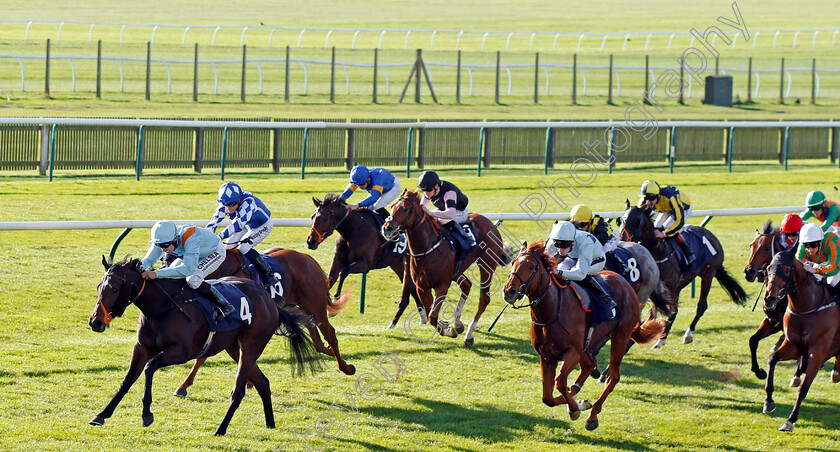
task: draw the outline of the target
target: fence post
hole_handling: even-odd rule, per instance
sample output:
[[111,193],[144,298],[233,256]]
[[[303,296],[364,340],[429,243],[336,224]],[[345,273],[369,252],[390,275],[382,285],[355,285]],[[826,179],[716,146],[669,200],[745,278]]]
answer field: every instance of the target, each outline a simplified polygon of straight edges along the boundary
[[682,81],[685,80],[684,75],[684,58],[680,58],[680,75],[679,94],[679,98],[678,103],[681,105],[685,105],[684,98],[684,90]]
[[537,104],[539,103],[539,96],[538,92],[539,88],[539,52],[536,52],[535,57],[535,63],[534,94],[534,103]]
[[335,46],[333,46],[331,53],[331,61],[330,82],[330,102],[335,104]]
[[816,91],[815,92],[816,82],[816,60],[814,57],[812,60],[812,72],[811,95],[811,104],[815,104],[815,99],[816,99],[815,95]]
[[196,41],[195,45],[194,56],[193,91],[193,101],[196,102],[198,101],[198,73],[199,51],[199,45]]
[[[417,159],[417,165],[419,169],[424,169],[425,165],[425,152],[426,132],[426,128],[419,128],[418,133],[418,143],[417,150],[418,154]],[[409,152],[412,150],[409,148]],[[411,139],[411,132],[410,137]]]
[[733,152],[734,136],[734,132],[735,128],[731,126],[728,130],[727,148],[727,152],[728,172],[732,173],[732,160]]
[[309,128],[305,128],[304,131],[303,142],[302,146],[301,167],[301,180],[305,179],[305,173],[306,159],[308,139],[309,132]]
[[495,103],[498,104],[500,103],[500,51],[497,51],[496,60],[495,83]]
[[780,79],[780,95],[779,100],[780,104],[784,104],[784,57],[781,58]]
[[151,52],[151,42],[147,40],[147,47],[146,70],[145,93],[145,98],[147,101],[150,100],[150,74]]
[[354,153],[355,129],[349,128],[346,130],[347,136],[347,152],[346,169],[351,170],[355,164],[354,157]]
[[201,173],[203,166],[204,135],[204,128],[195,128],[195,152],[194,171],[197,173]]
[[139,181],[142,173],[143,163],[144,137],[144,126],[140,125],[138,131],[137,145],[136,154],[136,180]]
[[40,129],[41,131],[41,144],[40,148],[39,171],[39,175],[45,176],[49,164],[50,154],[50,127],[47,125],[41,125]]
[[614,144],[615,140],[615,127],[611,125],[610,129],[610,133],[608,165],[608,173],[611,174],[615,163],[615,148]]
[[50,54],[50,39],[47,39],[46,47],[45,70],[45,96],[48,97],[50,96]]
[[840,127],[835,127],[831,129],[831,155],[835,157],[838,163],[838,166],[840,166]]
[[373,102],[374,104],[378,103],[377,95],[378,69],[378,48],[374,48],[374,54],[373,77]]
[[669,167],[670,173],[673,173],[674,169],[675,156],[676,144],[676,129],[674,125],[670,130],[670,135],[669,158]]
[[751,82],[752,68],[752,57],[749,57],[748,62],[748,68],[747,91],[747,98],[746,103],[748,104],[752,103],[752,90],[751,86],[752,86]]
[[782,140],[782,153],[784,165],[784,170],[787,171],[788,169],[788,162],[790,127],[784,127],[783,131]]
[[414,129],[409,127],[408,132],[406,154],[406,178],[411,178],[411,153],[412,155]]
[[[485,134],[486,128],[482,127],[480,129],[479,145],[477,161],[477,176],[480,177],[481,175],[481,164],[482,156],[484,148],[485,140]],[[498,50],[497,53],[498,55]]]
[[96,83],[96,97],[97,99],[101,98],[101,72],[102,64],[101,66],[102,48],[102,41],[98,39],[97,56]]
[[421,90],[421,69],[422,53],[422,49],[416,49],[416,58],[414,66],[415,76],[415,103],[420,103],[421,101],[420,88]]
[[545,146],[544,169],[544,174],[548,175],[548,170],[549,166],[553,163],[553,156],[551,155],[553,146],[553,130],[550,126],[546,129]]
[[573,54],[573,63],[572,84],[572,105],[576,104],[576,82],[577,54]]
[[362,274],[361,288],[360,301],[359,310],[360,314],[364,314],[365,304],[366,281],[366,273]]
[[461,50],[458,50],[457,54],[456,77],[456,103],[461,104]]
[[490,168],[491,152],[491,129],[487,129],[485,132],[486,136],[483,151],[483,156],[482,161],[485,168]]
[[285,69],[284,90],[284,101],[289,104],[290,100],[290,96],[289,89],[290,85],[289,78],[289,66],[290,50],[290,46],[287,45],[286,48]]
[[246,98],[246,65],[247,45],[243,44],[242,49],[242,59],[241,82],[241,95],[240,97],[242,102],[245,102]]
[[222,149],[222,155],[220,164],[221,170],[221,180],[225,180],[225,172],[227,152],[228,134],[229,128],[225,126],[223,130]]
[[282,129],[273,129],[274,134],[273,138],[273,155],[272,166],[273,172],[278,173],[280,168],[281,146]]
[[53,170],[55,162],[55,146],[57,130],[57,124],[54,124],[51,129],[51,143],[50,147],[49,170],[49,181],[52,181],[53,177]]
[[715,59],[715,75],[718,75],[719,73],[719,56],[716,56]]
[[607,104],[613,105],[613,100],[612,96],[613,88],[612,90],[613,84],[613,54],[610,54],[609,59],[609,64],[608,87],[608,97]]
[[643,97],[643,102],[646,106],[651,104],[648,97],[647,93],[649,92],[650,84],[649,76],[650,72],[649,67],[649,55],[645,55],[645,89]]

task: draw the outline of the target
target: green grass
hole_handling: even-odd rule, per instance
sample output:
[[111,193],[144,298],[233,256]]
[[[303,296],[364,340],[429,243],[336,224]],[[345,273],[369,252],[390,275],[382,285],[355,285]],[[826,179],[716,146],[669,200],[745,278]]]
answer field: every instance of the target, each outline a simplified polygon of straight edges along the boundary
[[[285,346],[275,338],[259,362],[272,383],[277,430],[264,429],[261,405],[250,390],[224,438],[211,436],[225,412],[235,368],[228,358],[211,358],[185,401],[169,395],[189,369],[183,364],[156,373],[153,393],[156,421],[149,429],[140,426],[141,379],[102,429],[85,423],[107,403],[124,374],[135,335],[137,309],[132,307],[105,334],[92,333],[86,323],[96,299],[96,285],[101,277],[100,254],[106,253],[118,230],[4,231],[4,263],[0,268],[0,336],[6,345],[0,359],[0,385],[5,386],[0,424],[5,449],[66,450],[228,449],[268,451],[288,441],[290,450],[306,450],[295,438],[315,429],[318,416],[337,412],[332,441],[311,439],[314,449],[323,445],[332,450],[568,450],[588,447],[597,450],[837,450],[840,446],[836,433],[840,424],[834,386],[822,370],[811,389],[793,433],[775,431],[789,413],[795,394],[785,386],[793,370],[790,362],[778,366],[777,413],[762,415],[763,385],[749,371],[747,340],[763,315],[732,304],[714,283],[709,309],[697,328],[694,344],[680,345],[679,338],[693,316],[695,304],[686,289],[671,340],[663,350],[634,348],[623,363],[621,383],[607,401],[598,431],[586,432],[582,420],[570,421],[563,407],[549,408],[541,404],[539,366],[528,339],[528,313],[508,310],[490,335],[485,330],[504,303],[496,293],[480,324],[474,348],[464,349],[460,339],[439,338],[434,344],[421,345],[408,338],[404,330],[382,331],[394,312],[399,287],[395,276],[384,271],[369,274],[366,313],[357,313],[359,277],[347,281],[355,289],[354,302],[333,320],[344,357],[362,373],[375,373],[376,360],[383,352],[395,352],[407,367],[393,383],[380,378],[382,393],[370,401],[357,398],[359,413],[356,417],[334,411],[333,404],[347,407],[346,390],[354,391],[355,378],[342,375],[328,359],[328,369],[313,377],[292,380],[285,362]],[[218,182],[211,176],[149,177],[137,182],[124,177],[66,176],[51,182],[8,174],[0,179],[0,191],[13,220],[94,220],[210,217]],[[800,204],[806,191],[818,187],[835,199],[831,185],[813,185],[814,181],[833,179],[835,170],[806,168],[784,173],[773,169],[731,174],[701,166],[681,168],[673,175],[657,174],[645,167],[604,174],[568,203],[585,202],[596,210],[618,210],[626,197],[634,197],[642,180],[653,177],[687,191],[698,209]],[[447,170],[442,175],[466,189],[475,212],[516,212],[526,196],[539,190],[538,181],[548,182],[567,174],[562,166],[543,177],[535,169],[509,170],[478,179],[465,170]],[[313,210],[309,197],[341,189],[347,175],[322,173],[300,181],[290,175],[245,174],[234,179],[264,199],[276,217],[307,217]],[[708,225],[725,246],[727,267],[754,298],[759,286],[747,284],[739,277],[753,233],[766,217],[717,217]],[[261,247],[280,246],[304,250],[305,228],[277,228]],[[148,230],[136,230],[125,239],[117,255],[144,253]],[[532,222],[505,222],[516,238],[531,241],[546,235]],[[328,244],[311,253],[326,269],[333,251]],[[582,391],[585,398],[596,398],[601,386],[589,381]],[[760,356],[766,356],[771,340],[760,345]],[[465,319],[474,315],[474,303],[466,309]],[[507,269],[500,269],[496,276],[504,281]],[[430,327],[416,327],[418,332],[430,333]],[[549,211],[564,210],[551,204]]]

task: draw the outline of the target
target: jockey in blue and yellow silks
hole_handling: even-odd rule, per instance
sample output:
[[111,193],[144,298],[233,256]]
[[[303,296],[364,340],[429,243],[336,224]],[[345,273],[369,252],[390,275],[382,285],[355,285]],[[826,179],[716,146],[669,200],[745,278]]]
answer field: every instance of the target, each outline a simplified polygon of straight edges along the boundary
[[390,215],[386,208],[398,197],[402,189],[399,180],[384,168],[375,168],[369,169],[363,165],[357,165],[351,170],[349,183],[340,197],[345,200],[349,198],[359,188],[366,190],[370,194],[357,204],[348,204],[349,210],[357,210],[361,208],[368,208],[375,211],[385,220]]
[[687,264],[691,264],[696,258],[679,233],[685,225],[685,219],[691,216],[692,210],[690,198],[685,194],[681,194],[678,188],[671,186],[660,187],[656,181],[648,180],[641,185],[639,207],[646,210],[653,210],[659,213],[654,222],[655,232],[658,238],[675,238],[685,253]]

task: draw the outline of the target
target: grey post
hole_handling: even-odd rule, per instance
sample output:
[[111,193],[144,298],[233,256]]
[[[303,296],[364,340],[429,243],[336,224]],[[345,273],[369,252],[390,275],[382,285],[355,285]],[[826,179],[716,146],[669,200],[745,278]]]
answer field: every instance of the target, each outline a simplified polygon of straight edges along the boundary
[[102,51],[102,41],[98,39],[97,56],[96,83],[96,98],[101,98],[101,71],[102,67],[101,63]]
[[577,69],[576,71],[577,63],[577,53],[573,54],[573,62],[572,71],[573,69],[572,78],[572,104],[576,104],[576,75]]
[[814,57],[812,60],[812,73],[811,94],[811,104],[815,104],[816,94],[815,88],[816,78],[816,60]]
[[194,171],[197,173],[201,173],[203,165],[204,136],[204,128],[195,128],[195,152]]
[[41,176],[45,176],[49,165],[50,147],[50,125],[40,125],[41,137],[40,156],[39,173]]
[[[420,128],[416,130],[418,134],[417,145],[417,165],[419,169],[423,169],[425,165],[425,152],[426,132],[426,128]],[[409,133],[412,134],[411,130]]]
[[289,66],[290,50],[290,46],[287,45],[286,48],[285,69],[284,90],[284,101],[289,104],[290,100],[290,96],[289,89],[290,85],[289,78]]
[[746,102],[749,103],[747,104],[752,103],[751,91],[752,92],[751,86],[752,86],[751,82],[752,68],[752,57],[749,57],[748,62],[748,71],[747,76],[748,74],[747,83],[747,98]]
[[146,70],[145,96],[145,100],[150,100],[150,74],[151,52],[151,42],[147,40],[147,47]]
[[[612,95],[613,91],[613,54],[610,54],[609,59],[609,65],[608,88],[608,96],[607,103],[611,105],[613,104],[613,99]],[[682,78],[682,73],[681,76]]]
[[333,45],[331,55],[331,62],[330,83],[330,102],[335,104],[335,47]]
[[50,39],[47,39],[46,47],[45,70],[45,96],[50,97],[50,88],[49,84],[50,80]]
[[194,58],[194,74],[193,87],[193,101],[196,102],[198,101],[198,71],[199,49],[199,45],[196,41],[195,45]]
[[537,104],[539,103],[539,96],[538,92],[539,86],[539,52],[536,52],[535,59],[535,68],[534,91],[534,103]]
[[374,48],[374,54],[373,77],[373,102],[374,104],[378,103],[377,94],[378,70],[378,48]]
[[241,93],[240,98],[243,103],[246,99],[246,67],[247,45],[243,44],[242,49],[242,59],[241,82]]
[[495,82],[495,103],[498,104],[500,103],[500,51],[497,51],[496,59]]
[[275,173],[278,173],[280,166],[282,129],[273,129],[273,153],[272,168]]
[[347,148],[346,169],[351,170],[355,163],[355,129],[351,128],[346,128],[347,138]]
[[679,101],[678,101],[680,105],[685,105],[684,98],[684,91],[683,82],[681,81],[685,80],[684,75],[684,59],[680,57],[680,73],[679,96]]
[[715,59],[715,75],[718,75],[719,73],[719,56],[716,56]]
[[420,103],[421,99],[420,95],[421,81],[421,73],[422,51],[421,49],[416,49],[416,59],[414,67],[416,72],[415,85],[415,102]]
[[784,57],[781,58],[780,79],[780,95],[779,100],[780,104],[784,104]]
[[458,50],[457,55],[456,78],[456,103],[461,104],[461,50]]
[[[649,92],[650,83],[649,76],[650,71],[649,68],[649,55],[645,55],[645,93]],[[643,97],[643,103],[647,105],[651,104],[646,93]]]

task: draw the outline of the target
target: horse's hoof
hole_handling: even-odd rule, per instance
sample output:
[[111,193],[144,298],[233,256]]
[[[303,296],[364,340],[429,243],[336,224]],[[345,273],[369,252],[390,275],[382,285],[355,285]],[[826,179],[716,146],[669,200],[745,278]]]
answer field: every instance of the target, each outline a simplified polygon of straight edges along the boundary
[[583,400],[579,405],[581,411],[586,411],[591,409],[593,405],[589,400]]
[[683,337],[683,344],[688,344],[693,342],[693,335],[691,331],[692,330],[687,330]]
[[474,344],[474,338],[467,338],[466,340],[465,338],[464,345],[466,347],[472,347]]
[[571,394],[574,396],[580,392],[581,388],[579,385],[575,384],[573,384],[569,389]]
[[219,427],[214,434],[216,436],[224,436],[226,433],[226,429],[221,429],[223,428]]
[[840,381],[840,372],[839,372],[836,370],[832,370],[831,373],[831,379],[833,383],[838,383],[836,382]]
[[386,330],[394,330],[396,326],[396,323],[392,321],[385,329]]
[[458,337],[458,333],[452,328],[448,328],[444,330],[443,335],[444,335],[451,338],[456,338]]
[[585,426],[586,430],[592,431],[598,428],[599,424],[599,422],[596,418],[592,420],[587,420]]
[[789,387],[794,388],[794,387],[798,387],[801,385],[801,381],[799,377],[797,376],[793,376],[789,384]]
[[666,343],[666,339],[664,338],[660,338],[653,346],[654,349],[658,349],[664,347]]
[[187,390],[185,388],[179,387],[174,391],[173,396],[174,396],[182,398],[186,398],[187,394]]
[[789,432],[793,430],[793,423],[792,423],[789,421],[785,421],[785,423],[781,426],[780,426],[778,430],[780,431],[784,431]]
[[774,402],[765,402],[764,405],[763,409],[763,413],[768,414],[773,412],[776,408],[776,406]]
[[755,372],[756,377],[761,380],[765,380],[767,378],[767,374],[765,370],[763,369],[759,369],[759,370]]
[[353,375],[355,374],[356,370],[355,366],[351,364],[347,364],[346,369],[342,369],[343,372],[347,375]]
[[151,414],[150,415],[142,417],[142,422],[144,427],[147,427],[151,425],[154,421],[154,416],[155,415]]
[[597,380],[598,379],[602,376],[601,372],[597,367],[595,368],[594,368],[590,374],[590,377]]
[[461,334],[464,332],[465,328],[463,324],[459,321],[460,322],[456,322],[455,325],[454,330],[458,333],[456,334]]
[[607,374],[605,373],[604,373],[600,375],[600,376],[597,380],[598,383],[606,383],[607,378]]
[[569,415],[571,420],[574,421],[578,419],[581,413],[579,410],[575,410],[577,411],[569,411]]
[[105,421],[104,418],[98,415],[97,415],[91,419],[88,423],[95,426],[103,426]]

